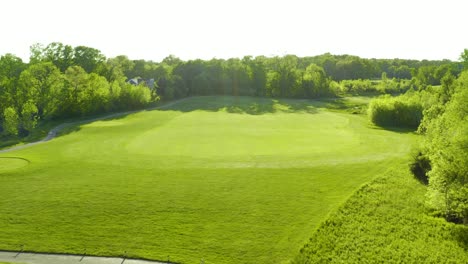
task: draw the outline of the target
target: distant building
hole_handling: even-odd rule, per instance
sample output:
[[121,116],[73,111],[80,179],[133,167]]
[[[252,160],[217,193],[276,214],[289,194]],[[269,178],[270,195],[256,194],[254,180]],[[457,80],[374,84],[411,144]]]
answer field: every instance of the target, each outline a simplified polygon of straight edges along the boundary
[[142,84],[146,86],[151,90],[155,89],[155,81],[153,78],[149,79],[146,80],[140,77],[134,77],[136,78],[129,79],[128,78],[127,83],[134,85],[138,85]]
[[129,79],[128,78],[127,83],[129,83],[133,85],[138,85],[145,80],[141,79],[143,78],[137,77],[135,78]]

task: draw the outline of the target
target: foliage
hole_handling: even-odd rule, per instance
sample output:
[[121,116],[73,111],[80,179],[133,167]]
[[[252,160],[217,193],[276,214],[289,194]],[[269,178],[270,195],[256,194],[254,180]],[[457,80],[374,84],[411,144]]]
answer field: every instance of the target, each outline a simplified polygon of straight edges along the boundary
[[414,153],[412,157],[412,161],[410,163],[410,169],[413,175],[422,183],[427,185],[429,181],[428,177],[428,173],[431,169],[431,165],[429,157],[423,152],[423,151],[419,150]]
[[404,127],[417,129],[422,119],[423,106],[418,100],[414,100],[413,97],[407,98],[407,96],[393,97],[385,96],[374,100],[369,104],[368,113],[371,122],[377,125],[385,127]]
[[455,83],[455,91],[450,100],[445,107],[440,115],[429,121],[427,128],[426,150],[431,160],[432,169],[429,173],[428,205],[438,214],[444,215],[448,220],[458,222],[468,223],[468,161],[466,158],[468,154],[468,108],[466,104],[468,97],[468,73],[466,70]]
[[3,112],[3,127],[4,129],[7,134],[16,135],[18,134],[19,124],[19,117],[17,111],[12,107],[7,107]]
[[466,263],[468,259],[466,251],[468,244],[468,227],[448,223],[440,219],[427,216],[424,204],[426,187],[411,178],[404,166],[399,166],[398,168],[394,168],[372,182],[365,185],[350,198],[345,204],[322,223],[292,263],[296,264],[305,263]]
[[457,80],[450,72],[446,72],[442,79],[442,85],[435,87],[429,86],[416,92],[410,89],[405,95],[393,98],[388,96],[374,100],[370,103],[368,111],[370,120],[375,124],[382,126],[407,126],[413,128],[418,127],[418,132],[427,136],[420,152],[415,155],[411,165],[412,172],[421,182],[429,183],[427,204],[434,214],[444,216],[448,221],[468,223],[468,207],[467,162],[468,130],[467,123],[468,109],[465,103],[468,99],[468,72],[464,71]]
[[[5,134],[18,135],[24,137],[30,134],[41,121],[48,121],[56,119],[86,116],[113,111],[142,108],[151,102],[159,99],[156,90],[143,85],[134,87],[126,82],[125,72],[130,72],[136,64],[124,56],[119,56],[106,62],[104,57],[99,50],[83,46],[73,47],[59,43],[52,43],[44,47],[40,44],[32,45],[31,50],[30,64],[25,64],[18,58],[10,54],[5,55],[0,58],[0,121],[0,131],[5,131],[4,138]],[[5,120],[5,112],[6,108],[12,108],[6,112],[9,120]],[[16,115],[13,114],[12,109],[16,110]]]
[[21,122],[22,128],[26,131],[31,131],[36,127],[38,118],[38,109],[32,101],[28,101],[22,106],[21,115]]
[[105,60],[105,56],[101,54],[100,50],[84,46],[80,46],[74,47],[57,42],[53,42],[45,47],[40,44],[34,44],[31,48],[31,53],[30,60],[31,64],[43,62],[52,62],[61,72],[65,72],[70,66],[81,66],[87,73],[95,72],[100,67],[101,67]]
[[[141,257],[153,259],[183,263],[199,263],[203,257],[205,263],[284,263],[293,257],[318,224],[337,206],[346,200],[356,188],[373,178],[410,150],[415,139],[414,135],[368,128],[366,116],[327,111],[329,104],[354,106],[355,101],[349,102],[347,98],[324,101],[221,96],[211,97],[191,97],[164,109],[147,111],[70,128],[64,135],[48,142],[12,152],[0,154],[0,182],[2,197],[0,205],[0,248],[14,250],[24,243],[26,251],[77,253],[117,256],[126,251],[129,257]],[[12,156],[28,159],[30,163],[18,161],[17,168],[11,168],[13,161],[3,158]]]
[[403,93],[413,88],[415,85],[412,80],[389,79],[385,77],[380,80],[368,80],[370,79],[362,80],[361,79],[355,80],[343,80],[338,84],[340,93],[347,95],[349,94],[354,95],[383,94],[396,94]]
[[31,65],[23,71],[22,71],[18,81],[18,87],[20,90],[15,94],[11,94],[23,102],[31,101],[36,106],[39,118],[44,119],[48,119],[54,117],[57,113],[57,109],[60,102],[60,91],[63,86],[63,77],[58,68],[50,62],[38,62],[38,63]]
[[464,50],[460,56],[460,59],[462,63],[465,70],[468,70],[468,49],[464,49]]

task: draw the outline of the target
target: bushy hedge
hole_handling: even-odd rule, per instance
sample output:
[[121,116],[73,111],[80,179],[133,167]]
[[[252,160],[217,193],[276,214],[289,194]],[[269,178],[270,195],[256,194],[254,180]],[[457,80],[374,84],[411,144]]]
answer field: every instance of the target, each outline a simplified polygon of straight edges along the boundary
[[414,86],[412,80],[386,79],[381,80],[370,80],[368,79],[364,80],[360,79],[356,80],[343,80],[339,82],[335,82],[338,87],[338,91],[343,94],[363,95],[370,94],[396,94],[406,92]]
[[423,106],[418,100],[412,100],[402,96],[396,97],[384,96],[370,102],[368,110],[368,114],[371,121],[378,126],[387,127],[393,127],[418,128],[423,116]]

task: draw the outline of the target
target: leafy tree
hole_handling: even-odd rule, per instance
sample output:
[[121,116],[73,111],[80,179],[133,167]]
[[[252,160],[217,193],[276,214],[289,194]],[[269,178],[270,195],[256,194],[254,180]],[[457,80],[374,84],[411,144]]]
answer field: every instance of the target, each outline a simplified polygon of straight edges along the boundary
[[22,71],[25,67],[25,65],[20,58],[15,56],[11,54],[7,54],[0,57],[0,113],[3,113],[3,111],[7,106],[11,106],[20,107],[21,103],[21,97],[17,96],[18,82],[19,77]]
[[96,72],[99,66],[105,62],[105,56],[99,50],[92,48],[84,46],[78,46],[74,48],[73,53],[73,61],[74,65],[82,67],[87,73]]
[[151,98],[151,93],[149,89],[145,86],[141,84],[136,86],[126,83],[121,85],[121,102],[125,108],[132,109],[137,109],[143,107],[150,102]]
[[460,56],[460,59],[462,63],[465,70],[467,70],[468,68],[468,49],[464,49],[464,50]]
[[119,109],[120,103],[121,92],[122,88],[121,87],[121,83],[124,83],[124,80],[118,81],[117,79],[109,84],[109,110],[114,110]]
[[57,42],[53,42],[46,46],[42,52],[43,56],[42,61],[50,61],[59,68],[62,73],[71,66],[74,65],[74,52],[73,47]]
[[174,96],[172,87],[169,87],[170,81],[172,74],[172,67],[163,63],[161,63],[161,64],[157,66],[154,73],[155,77],[156,88],[159,95],[163,97],[165,99],[173,99],[173,95]]
[[30,64],[34,64],[40,62],[44,59],[44,45],[39,43],[36,43],[30,46],[30,55],[29,60]]
[[411,73],[411,68],[407,65],[401,65],[397,67],[395,66],[393,66],[393,73],[392,77],[394,77],[398,79],[410,79],[412,78]]
[[91,114],[108,111],[111,107],[110,106],[110,88],[109,84],[105,78],[94,73],[90,73],[88,77],[88,84],[86,85],[81,98],[81,112],[86,115],[87,114]]
[[196,89],[193,85],[193,81],[197,75],[201,74],[205,68],[203,60],[194,60],[181,64],[179,64],[174,68],[173,73],[180,76],[180,81],[184,82],[183,88],[178,85],[176,94],[181,94],[185,89],[186,93],[182,96],[189,96],[196,95],[197,93]]
[[180,64],[184,62],[179,58],[174,55],[169,55],[169,56],[163,59],[162,63],[163,63],[171,67],[175,67]]
[[242,63],[241,59],[229,59],[226,63],[226,71],[227,75],[230,79],[231,89],[231,95],[252,95],[250,86],[251,82],[251,76],[252,74],[249,67]]
[[173,95],[174,98],[181,98],[187,96],[188,90],[186,84],[186,83],[180,75],[174,74],[169,81],[168,89],[169,89],[168,93]]
[[133,69],[134,65],[134,62],[129,60],[127,56],[121,55],[114,58],[111,58],[107,60],[107,61],[100,71],[99,74],[103,76],[110,82],[121,79],[122,78],[128,78],[129,74]]
[[8,134],[14,135],[18,135],[19,121],[19,119],[17,111],[12,107],[7,107],[3,112],[3,120],[4,118],[3,127],[4,131]]
[[245,64],[249,66],[252,74],[252,89],[254,90],[254,94],[257,96],[265,96],[266,94],[267,78],[267,70],[266,66],[267,62],[267,58],[263,56],[257,56],[254,60],[250,59],[252,58],[246,57],[243,59],[244,63]]
[[448,220],[459,222],[468,223],[468,162],[467,158],[468,154],[468,107],[466,103],[468,99],[468,73],[466,70],[456,82],[456,90],[451,99],[446,105],[444,112],[430,122],[427,128],[426,148],[432,165],[432,170],[428,173],[429,177],[428,202],[429,206],[437,213],[444,215]]
[[29,132],[33,130],[36,127],[38,119],[38,109],[35,104],[31,101],[27,101],[22,107],[21,116],[21,125],[24,130]]
[[89,77],[85,70],[79,66],[72,66],[67,69],[65,73],[65,88],[62,94],[63,101],[62,106],[62,113],[65,114],[74,116],[79,115],[86,112],[85,107],[85,102],[87,98],[86,90],[88,89],[89,83],[88,79]]
[[314,64],[310,64],[306,69],[303,74],[302,79],[302,89],[304,94],[300,94],[299,98],[300,97],[313,98],[322,97],[320,96],[330,95],[331,93],[329,89],[329,82],[327,78],[324,69]]
[[296,96],[297,93],[300,93],[301,87],[301,79],[302,75],[301,70],[298,63],[299,61],[297,56],[291,55],[287,55],[283,57],[276,57],[266,60],[266,92],[267,96],[278,97],[291,97]]
[[40,63],[33,64],[21,73],[19,80],[19,86],[21,90],[21,95],[23,102],[32,101],[37,107],[39,117],[44,118],[52,117],[56,113],[60,100],[60,93],[63,88],[63,77],[58,68],[50,62],[38,62]]

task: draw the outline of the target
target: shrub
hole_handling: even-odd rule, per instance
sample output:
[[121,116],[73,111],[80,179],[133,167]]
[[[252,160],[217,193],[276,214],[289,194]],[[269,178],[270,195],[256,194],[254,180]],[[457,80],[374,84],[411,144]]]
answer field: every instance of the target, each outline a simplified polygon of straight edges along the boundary
[[426,185],[427,185],[429,181],[427,173],[431,170],[431,166],[429,157],[426,155],[420,150],[419,150],[413,155],[412,160],[410,163],[410,170],[417,180]]
[[403,127],[417,129],[422,119],[423,107],[419,101],[407,99],[407,98],[403,96],[396,97],[384,96],[370,102],[368,112],[371,122],[379,126],[386,127]]

